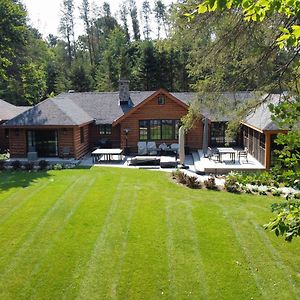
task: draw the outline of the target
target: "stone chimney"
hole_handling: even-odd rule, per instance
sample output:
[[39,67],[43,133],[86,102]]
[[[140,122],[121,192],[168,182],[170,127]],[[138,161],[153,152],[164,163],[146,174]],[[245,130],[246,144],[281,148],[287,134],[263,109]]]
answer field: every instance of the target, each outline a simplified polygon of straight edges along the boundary
[[130,81],[129,80],[121,79],[119,81],[119,104],[122,105],[129,105],[130,101],[129,85]]

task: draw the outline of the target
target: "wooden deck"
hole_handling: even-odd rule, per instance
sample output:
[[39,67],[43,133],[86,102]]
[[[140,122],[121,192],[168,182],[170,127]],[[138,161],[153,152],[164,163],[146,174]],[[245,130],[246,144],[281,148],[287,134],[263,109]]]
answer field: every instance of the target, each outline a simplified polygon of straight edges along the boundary
[[[195,171],[201,174],[201,173],[205,174],[209,173],[218,174],[223,174],[228,173],[232,171],[242,171],[247,172],[265,170],[265,167],[249,154],[248,155],[248,163],[244,157],[239,161],[236,153],[236,162],[232,161],[229,154],[223,155],[223,162],[220,162],[204,157],[202,150],[198,150],[197,152],[193,152],[192,154],[194,162]],[[236,149],[237,151],[240,149]]]

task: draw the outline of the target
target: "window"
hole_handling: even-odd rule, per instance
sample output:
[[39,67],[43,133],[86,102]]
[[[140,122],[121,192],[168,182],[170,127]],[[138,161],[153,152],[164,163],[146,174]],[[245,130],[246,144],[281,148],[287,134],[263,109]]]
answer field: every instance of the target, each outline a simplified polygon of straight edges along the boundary
[[110,124],[103,124],[99,125],[99,134],[102,135],[111,135],[112,133],[112,125]]
[[157,140],[161,139],[161,120],[150,120],[150,139]]
[[163,96],[159,96],[158,99],[158,104],[160,105],[164,105],[165,103],[165,97]]
[[226,122],[212,122],[211,125],[211,145],[214,146],[221,146],[225,145],[225,138]]
[[81,143],[84,143],[84,129],[82,126],[80,129],[80,139]]
[[265,148],[265,134],[261,133],[260,136],[260,147]]
[[178,139],[179,120],[140,120],[139,123],[139,139],[142,140],[173,140]]
[[173,120],[162,120],[161,128],[162,134],[162,139],[172,139],[174,135],[173,132]]
[[148,138],[148,121],[146,120],[143,120],[139,121],[139,139],[142,140],[147,140]]

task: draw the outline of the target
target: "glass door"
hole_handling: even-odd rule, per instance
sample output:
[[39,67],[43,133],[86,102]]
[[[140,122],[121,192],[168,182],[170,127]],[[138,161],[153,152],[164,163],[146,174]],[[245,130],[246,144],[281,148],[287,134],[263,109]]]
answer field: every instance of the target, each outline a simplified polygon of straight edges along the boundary
[[32,131],[28,131],[27,136],[27,143],[28,151],[33,151],[37,152],[39,157],[49,157],[58,156],[58,135],[56,130],[36,130]]

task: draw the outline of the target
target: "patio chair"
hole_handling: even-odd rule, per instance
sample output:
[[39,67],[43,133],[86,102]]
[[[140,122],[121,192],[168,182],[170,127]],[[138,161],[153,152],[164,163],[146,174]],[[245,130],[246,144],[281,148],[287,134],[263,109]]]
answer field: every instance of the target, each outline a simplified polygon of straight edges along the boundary
[[174,143],[170,145],[170,149],[172,150],[176,157],[178,156],[179,152],[179,144],[178,143]]
[[248,149],[249,148],[245,147],[244,150],[240,151],[238,151],[238,158],[240,162],[241,158],[245,158],[248,164]]
[[157,150],[156,143],[154,141],[151,141],[147,142],[147,151],[149,155],[157,155]]
[[221,159],[219,151],[215,149],[213,149],[210,147],[206,148],[208,149],[208,153],[207,153],[209,160],[213,160],[215,158],[219,163]]
[[145,142],[139,142],[137,143],[138,149],[138,155],[147,155],[147,143]]

